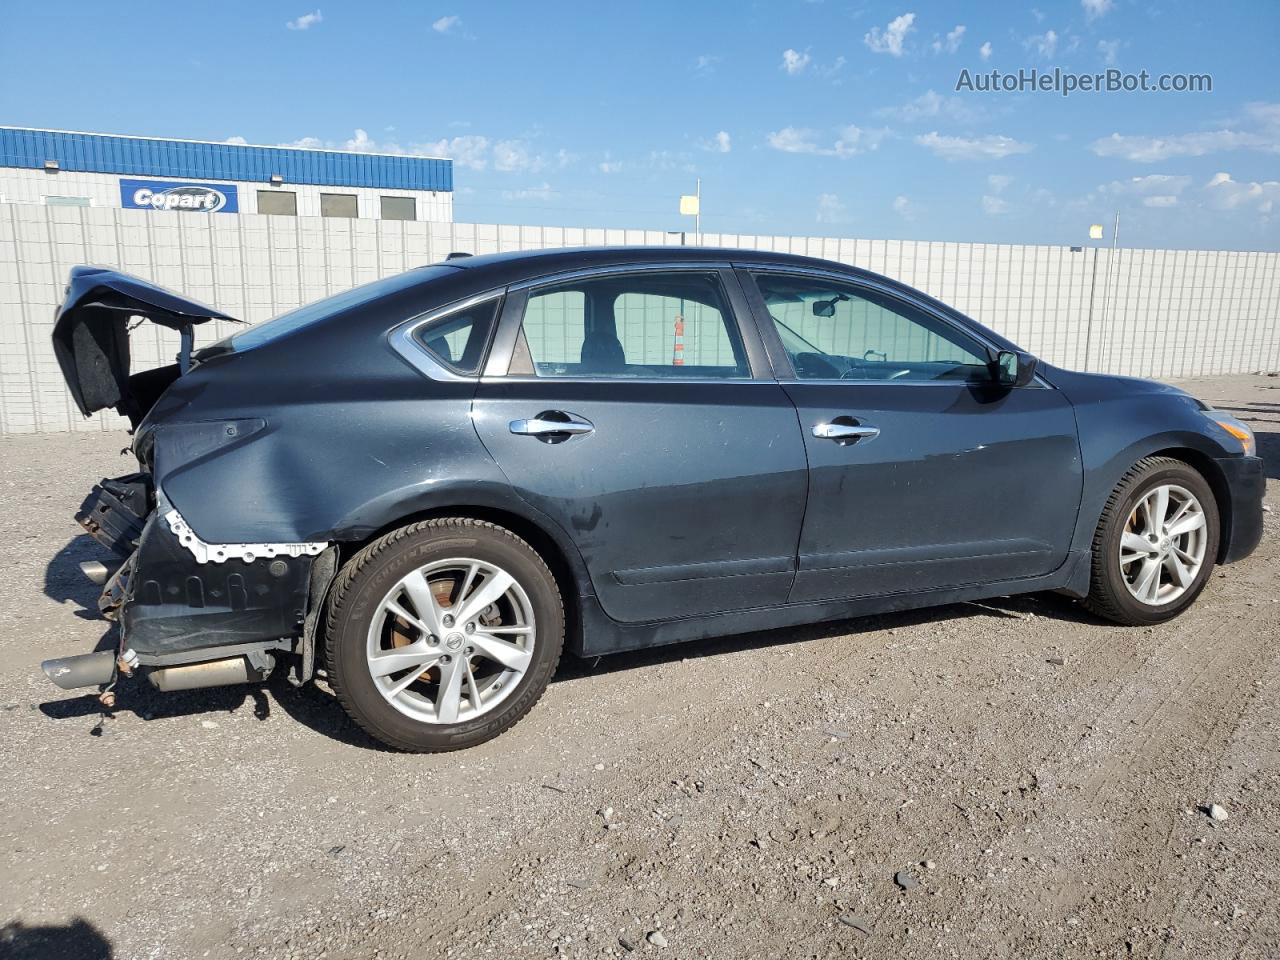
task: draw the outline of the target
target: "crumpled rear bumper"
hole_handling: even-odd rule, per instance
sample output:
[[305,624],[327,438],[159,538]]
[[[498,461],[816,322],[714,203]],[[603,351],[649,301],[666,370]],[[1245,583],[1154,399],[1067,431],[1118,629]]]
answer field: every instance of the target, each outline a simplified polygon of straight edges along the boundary
[[301,637],[307,611],[313,554],[256,557],[252,560],[229,557],[220,561],[198,559],[189,544],[185,545],[158,508],[147,521],[131,563],[119,616],[123,647],[134,651],[144,663],[169,659],[195,651]]

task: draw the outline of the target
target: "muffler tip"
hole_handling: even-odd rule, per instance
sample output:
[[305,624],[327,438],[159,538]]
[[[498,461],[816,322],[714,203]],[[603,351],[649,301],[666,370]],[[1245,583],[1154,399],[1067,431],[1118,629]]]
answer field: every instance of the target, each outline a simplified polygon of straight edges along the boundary
[[93,583],[99,585],[104,585],[114,571],[105,564],[100,561],[86,561],[79,564],[82,573]]
[[41,668],[50,681],[61,689],[70,690],[88,686],[96,686],[110,682],[115,672],[116,653],[112,649],[91,653],[46,660],[41,663]]

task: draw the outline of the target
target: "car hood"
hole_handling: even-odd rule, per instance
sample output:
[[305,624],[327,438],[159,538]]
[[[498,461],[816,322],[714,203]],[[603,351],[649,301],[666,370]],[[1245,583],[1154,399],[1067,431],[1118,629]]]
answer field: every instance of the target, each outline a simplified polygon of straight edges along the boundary
[[1040,368],[1048,382],[1060,389],[1075,403],[1130,397],[1166,396],[1187,399],[1206,409],[1206,405],[1181,388],[1154,380],[1123,376],[1073,371],[1042,364]]
[[[205,305],[128,274],[105,268],[78,265],[72,269],[64,300],[56,315],[52,337],[54,351],[71,395],[82,414],[86,417],[97,411],[113,407],[136,425],[166,386],[184,371],[190,358],[193,326],[215,319],[234,321],[236,319]],[[178,364],[130,375],[129,320],[137,316],[180,332],[184,342]]]

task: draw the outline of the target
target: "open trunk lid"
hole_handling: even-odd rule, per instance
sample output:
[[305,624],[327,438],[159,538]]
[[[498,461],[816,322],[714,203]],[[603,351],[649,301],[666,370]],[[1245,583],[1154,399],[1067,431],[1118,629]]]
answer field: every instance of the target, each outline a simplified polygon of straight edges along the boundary
[[[165,389],[189,367],[195,325],[216,319],[236,321],[230,316],[131,275],[105,268],[78,265],[72,269],[64,301],[56,316],[52,337],[55,354],[75,404],[86,417],[97,411],[113,407],[136,426]],[[138,316],[180,332],[182,345],[177,363],[130,376],[129,320]]]

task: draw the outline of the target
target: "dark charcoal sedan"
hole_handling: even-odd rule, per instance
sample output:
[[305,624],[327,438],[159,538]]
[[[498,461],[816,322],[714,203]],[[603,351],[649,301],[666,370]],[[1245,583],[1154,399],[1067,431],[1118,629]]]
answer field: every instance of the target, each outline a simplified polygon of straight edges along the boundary
[[[451,258],[305,306],[196,351],[193,327],[223,314],[119,272],[77,267],[54,329],[54,348],[81,412],[115,408],[132,421],[139,472],[98,484],[78,519],[122,561],[85,570],[105,585],[99,606],[119,627],[119,649],[46,662],[46,673],[62,687],[100,685],[109,704],[119,673],[144,672],[161,691],[260,680],[278,670],[299,685],[322,673],[352,717],[375,738],[402,750],[439,751],[479,744],[516,723],[541,696],[564,650],[589,656],[703,637],[1032,591],[1060,590],[1120,624],[1157,624],[1192,604],[1216,565],[1246,557],[1260,540],[1264,474],[1248,427],[1179,390],[1158,383],[1056,370],[940,302],[887,278],[816,259],[739,250],[608,248]],[[181,334],[178,364],[130,375],[128,325],[138,315]]]

